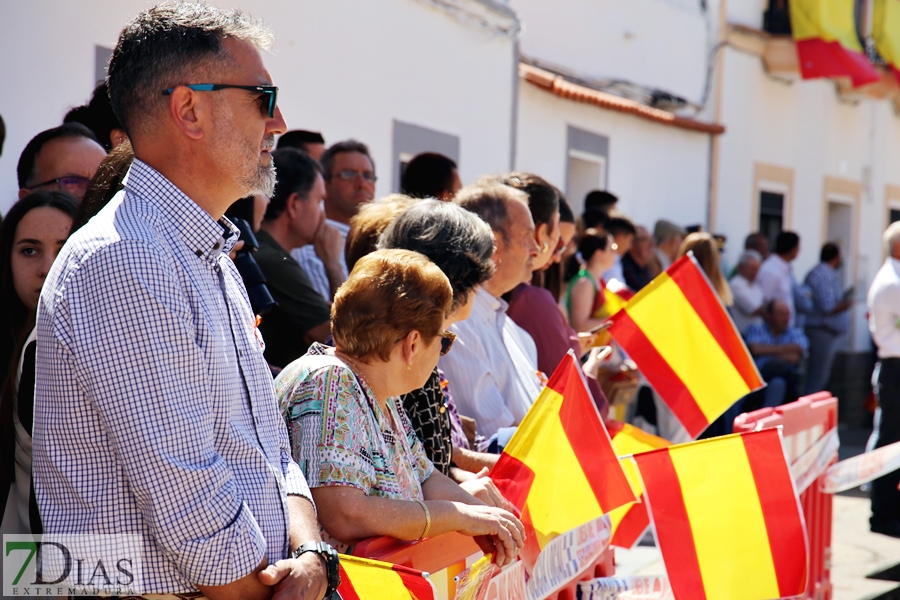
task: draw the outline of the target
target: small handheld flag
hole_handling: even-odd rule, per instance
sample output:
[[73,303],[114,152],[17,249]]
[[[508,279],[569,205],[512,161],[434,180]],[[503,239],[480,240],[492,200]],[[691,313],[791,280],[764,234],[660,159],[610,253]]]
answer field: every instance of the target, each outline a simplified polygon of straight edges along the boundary
[[589,395],[579,367],[571,351],[564,358],[510,440],[490,474],[502,494],[520,510],[528,535],[525,551],[526,562],[533,564],[534,557],[555,537],[636,500],[612,447],[609,436]]
[[699,265],[690,253],[677,261],[634,296],[612,319],[611,334],[629,356],[633,359],[644,376],[677,417],[692,438],[696,438],[711,423],[743,396],[763,386],[759,372],[732,321]]
[[773,428],[751,433],[737,434],[674,446],[634,455],[646,489],[651,517],[675,597],[682,599],[705,599],[760,600],[800,595],[805,591],[808,563],[805,524],[782,445],[780,429]]

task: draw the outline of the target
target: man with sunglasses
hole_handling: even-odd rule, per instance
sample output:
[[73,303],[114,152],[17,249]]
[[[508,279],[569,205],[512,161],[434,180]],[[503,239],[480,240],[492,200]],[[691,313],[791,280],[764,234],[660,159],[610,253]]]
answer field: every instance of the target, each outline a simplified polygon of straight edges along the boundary
[[[350,219],[358,212],[360,205],[374,200],[376,177],[374,163],[365,144],[352,139],[336,143],[327,149],[320,160],[325,180],[326,194],[324,203],[326,219],[326,228],[322,228],[321,239],[336,232],[342,239],[339,247],[343,248],[350,228]],[[291,254],[306,272],[314,288],[330,302],[338,288],[346,279],[348,274],[343,252],[339,255],[340,270],[336,269],[330,255],[326,255],[331,245],[318,238],[314,243],[295,250]]]
[[17,168],[18,183],[20,188],[18,194],[20,199],[36,191],[62,191],[70,194],[80,201],[85,195],[88,184],[102,161],[106,156],[106,152],[89,129],[78,123],[69,123],[42,132],[32,138],[21,153]]
[[135,156],[122,189],[92,220],[69,239],[45,283],[39,308],[34,431],[34,475],[36,496],[46,534],[128,534],[142,536],[142,593],[157,598],[195,597],[259,599],[273,597],[318,600],[331,593],[339,578],[336,553],[321,543],[311,493],[291,451],[253,314],[240,275],[228,255],[240,232],[222,214],[237,199],[252,194],[271,195],[276,180],[270,151],[286,124],[276,104],[276,90],[260,54],[272,44],[271,30],[241,13],[200,4],[167,3],[142,12],[124,28],[110,61],[108,81],[112,106],[132,142]]

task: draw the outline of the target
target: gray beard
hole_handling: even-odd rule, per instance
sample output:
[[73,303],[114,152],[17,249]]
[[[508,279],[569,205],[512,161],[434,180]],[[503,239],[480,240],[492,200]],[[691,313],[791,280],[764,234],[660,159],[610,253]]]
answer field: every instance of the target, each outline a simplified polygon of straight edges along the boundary
[[263,195],[269,198],[273,196],[277,179],[274,164],[267,166],[258,166],[256,177],[246,183],[253,190],[247,195]]

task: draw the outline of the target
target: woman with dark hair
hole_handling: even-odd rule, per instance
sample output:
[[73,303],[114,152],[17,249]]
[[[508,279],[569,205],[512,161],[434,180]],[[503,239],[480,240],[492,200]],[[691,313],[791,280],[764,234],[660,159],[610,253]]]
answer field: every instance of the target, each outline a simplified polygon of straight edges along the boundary
[[88,104],[73,108],[64,116],[63,123],[75,122],[85,125],[94,133],[100,143],[108,152],[115,148],[127,139],[125,131],[112,109],[109,97],[108,87],[105,81],[97,85]]
[[494,552],[499,567],[511,562],[523,544],[523,526],[509,511],[485,505],[433,467],[397,399],[426,383],[441,356],[451,350],[455,336],[445,329],[453,304],[453,291],[446,275],[426,257],[413,251],[381,249],[361,258],[335,296],[332,311],[333,348],[314,343],[306,355],[288,365],[275,381],[275,391],[288,424],[293,455],[306,477],[317,507],[323,537],[342,551],[368,536],[388,536],[402,540],[414,540],[453,531],[474,537],[485,552]]
[[451,201],[456,193],[462,186],[458,173],[456,164],[452,159],[437,153],[426,152],[415,156],[406,166],[401,181],[401,192],[415,198],[433,198],[444,201]]
[[[565,197],[559,189],[555,188],[559,197],[559,221],[560,237],[556,248],[549,262],[543,271],[535,270],[532,279],[532,284],[547,289],[557,303],[561,300],[563,289],[563,259],[567,257],[568,252],[577,231],[576,219]],[[571,248],[571,255],[576,251]]]
[[[381,236],[377,247],[384,249],[393,248],[411,250],[423,254],[438,266],[448,278],[453,292],[453,301],[447,321],[448,325],[468,317],[471,311],[471,303],[476,287],[488,280],[494,272],[492,231],[489,226],[474,214],[454,204],[431,200],[424,200],[405,211],[391,223]],[[461,484],[463,488],[489,504],[502,507],[508,506],[489,479],[481,476],[480,470],[492,468],[499,455],[472,451],[450,392],[450,384],[441,370],[436,367],[424,386],[401,396],[401,402],[429,458],[439,470]]]
[[68,237],[74,216],[78,207],[77,201],[67,193],[55,191],[38,191],[15,203],[0,226],[0,303],[3,325],[0,353],[5,381],[0,399],[0,417],[4,434],[0,458],[3,486],[0,490],[0,497],[4,503],[2,534],[42,533],[35,503],[31,502],[31,433],[33,413],[35,339],[34,332],[36,311],[43,282],[54,260]]
[[569,283],[565,296],[565,304],[572,327],[580,331],[587,331],[603,323],[609,315],[604,309],[606,283],[602,278],[602,274],[614,265],[616,257],[615,246],[610,235],[605,230],[589,229],[582,234],[578,244],[578,251],[583,262],[581,268]]

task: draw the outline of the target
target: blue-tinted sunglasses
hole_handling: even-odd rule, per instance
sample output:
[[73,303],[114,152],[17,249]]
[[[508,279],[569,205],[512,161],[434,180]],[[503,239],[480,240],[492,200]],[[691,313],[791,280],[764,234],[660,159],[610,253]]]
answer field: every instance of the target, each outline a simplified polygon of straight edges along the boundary
[[[196,91],[216,91],[224,89],[241,89],[254,92],[258,92],[266,95],[267,104],[264,103],[262,112],[268,115],[268,118],[274,118],[274,114],[276,106],[278,87],[269,85],[252,85],[246,86],[242,85],[220,84],[183,84],[183,86]],[[176,86],[162,91],[162,95],[171,95]]]

